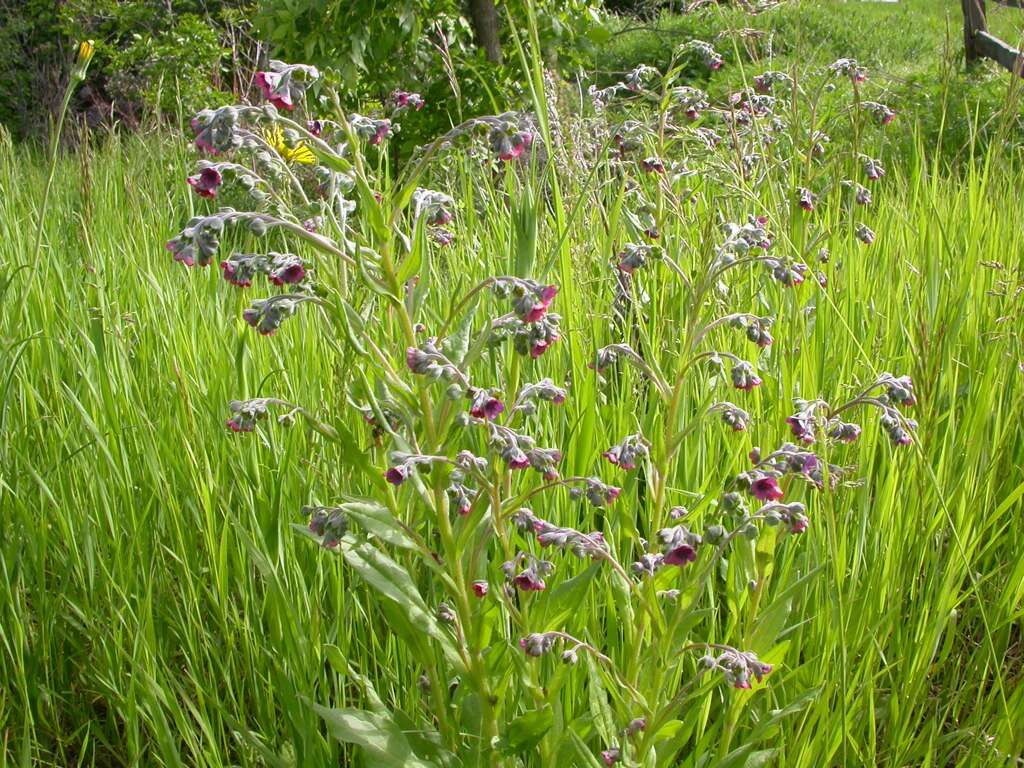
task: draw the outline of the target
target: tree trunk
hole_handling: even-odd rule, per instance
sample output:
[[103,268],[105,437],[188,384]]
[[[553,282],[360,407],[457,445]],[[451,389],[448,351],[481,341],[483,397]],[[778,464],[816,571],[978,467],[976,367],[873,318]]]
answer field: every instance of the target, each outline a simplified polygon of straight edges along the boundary
[[484,50],[488,60],[497,64],[501,64],[503,59],[498,30],[498,15],[494,0],[468,0],[471,20],[477,45]]

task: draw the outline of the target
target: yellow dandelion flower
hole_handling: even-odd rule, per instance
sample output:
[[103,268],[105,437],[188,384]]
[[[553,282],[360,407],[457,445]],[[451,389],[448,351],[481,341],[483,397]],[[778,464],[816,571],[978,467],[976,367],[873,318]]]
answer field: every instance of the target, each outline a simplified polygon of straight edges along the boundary
[[316,159],[312,151],[301,141],[290,147],[285,140],[283,129],[276,125],[263,131],[264,137],[268,144],[273,147],[286,162],[304,164],[314,164]]

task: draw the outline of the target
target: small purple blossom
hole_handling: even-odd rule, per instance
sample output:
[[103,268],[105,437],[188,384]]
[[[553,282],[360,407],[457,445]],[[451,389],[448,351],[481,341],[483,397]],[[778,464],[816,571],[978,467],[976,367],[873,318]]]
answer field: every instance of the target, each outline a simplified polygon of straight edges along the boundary
[[390,94],[389,100],[392,106],[397,110],[409,108],[419,111],[425,106],[425,102],[421,96],[417,93],[397,89]]
[[647,441],[639,433],[627,437],[601,454],[603,457],[612,464],[624,470],[628,471],[636,468],[637,461],[645,457],[650,453]]
[[493,420],[505,410],[505,406],[501,401],[485,389],[470,389],[469,395],[472,401],[470,409],[470,415],[474,417],[489,420]]
[[863,224],[859,224],[856,228],[855,233],[855,238],[866,245],[872,245],[876,238],[875,233],[870,228]]
[[745,361],[739,361],[734,363],[731,369],[730,374],[733,386],[737,389],[744,391],[749,392],[762,383],[761,378],[757,376],[751,364]]
[[663,561],[665,565],[673,565],[681,567],[693,562],[697,559],[697,549],[702,542],[701,536],[691,531],[684,525],[676,526],[659,530],[657,534],[658,538],[661,543],[664,557]]
[[211,199],[215,197],[223,181],[222,175],[216,167],[208,166],[203,168],[195,175],[188,177],[187,182],[200,197]]
[[775,501],[783,498],[784,494],[779,486],[776,477],[769,475],[763,475],[752,482],[750,486],[751,495],[762,501]]

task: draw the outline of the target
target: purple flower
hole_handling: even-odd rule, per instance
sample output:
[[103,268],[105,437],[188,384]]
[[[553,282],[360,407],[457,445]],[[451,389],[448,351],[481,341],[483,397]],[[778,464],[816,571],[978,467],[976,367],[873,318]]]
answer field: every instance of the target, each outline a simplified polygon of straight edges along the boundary
[[519,645],[527,655],[533,657],[539,657],[550,651],[553,647],[557,639],[555,635],[544,633],[533,633],[519,640]]
[[258,266],[253,256],[245,256],[241,254],[235,254],[219,263],[224,280],[238,287],[248,287],[252,285],[253,278],[258,270]]
[[255,77],[255,84],[261,90],[263,97],[277,108],[287,111],[294,110],[294,105],[290,91],[286,88],[280,89],[282,77],[281,73],[258,71]]
[[861,433],[861,428],[858,424],[843,422],[837,419],[829,423],[828,429],[828,433],[831,438],[840,442],[849,444],[855,442],[859,437]]
[[663,563],[667,565],[674,565],[682,567],[697,560],[697,548],[702,542],[701,536],[691,531],[684,525],[678,525],[673,527],[662,529],[657,532],[658,538],[662,545],[664,558]]
[[473,592],[477,598],[483,598],[488,594],[489,588],[488,582],[484,580],[477,580],[472,583],[472,588]]
[[747,428],[750,418],[749,413],[729,402],[724,402],[713,406],[712,410],[716,410],[721,412],[723,422],[735,432],[743,431]]
[[602,760],[606,766],[610,767],[620,762],[621,758],[621,750],[617,747],[612,747],[600,753]]
[[856,238],[861,242],[867,245],[871,245],[874,241],[876,237],[874,232],[864,224],[859,224],[855,231]]
[[266,336],[273,335],[283,322],[287,318],[294,314],[297,306],[295,300],[285,296],[276,296],[266,299],[254,300],[251,306],[242,312],[243,320],[261,334]]
[[470,410],[470,415],[476,418],[489,420],[493,420],[505,410],[504,404],[498,399],[494,397],[484,389],[475,389],[470,392],[472,403]]
[[289,254],[276,254],[271,263],[268,274],[268,278],[271,283],[280,286],[287,284],[298,284],[305,278],[306,270],[301,260],[296,256]]
[[393,485],[398,486],[402,484],[408,478],[410,471],[407,465],[403,464],[389,468],[384,475],[387,482]]
[[542,591],[547,587],[544,581],[532,567],[526,569],[512,579],[512,584],[521,591]]
[[450,230],[439,228],[431,230],[430,235],[435,242],[442,246],[450,245],[454,240],[455,236]]
[[254,430],[255,424],[254,422],[243,422],[235,418],[229,418],[225,423],[228,428],[235,433],[244,432],[250,432]]
[[797,189],[799,207],[806,212],[811,212],[814,210],[817,197],[811,190],[802,187]]
[[199,196],[210,199],[214,198],[223,180],[221,173],[215,168],[211,166],[202,169],[199,173],[187,178],[187,182]]
[[660,249],[656,246],[649,245],[627,244],[622,251],[617,255],[618,262],[615,266],[622,272],[628,274],[632,274],[635,270],[644,266],[650,258],[660,257],[661,253]]
[[489,136],[492,149],[501,162],[509,162],[520,158],[532,145],[535,137],[531,131],[514,130],[507,125],[494,127]]
[[613,446],[601,455],[612,464],[628,471],[636,468],[637,461],[649,454],[649,448],[643,437],[639,434],[627,436],[618,444]]
[[640,161],[640,165],[643,170],[648,173],[659,174],[664,175],[666,171],[664,163],[662,160],[656,157],[649,157]]
[[550,305],[558,292],[558,286],[554,285],[546,285],[540,287],[536,294],[537,300],[521,318],[526,323],[534,323],[542,319],[547,312]]
[[397,89],[390,94],[390,103],[397,109],[402,109],[410,107],[418,111],[425,106],[425,102],[421,96],[417,93]]
[[812,414],[805,412],[801,412],[787,418],[786,422],[790,427],[793,435],[799,440],[807,444],[813,444],[815,441],[815,422]]
[[734,364],[731,370],[731,380],[735,388],[744,391],[749,392],[762,383],[762,379],[755,374],[752,366],[747,361],[741,361]]
[[775,477],[771,476],[764,476],[752,481],[750,488],[751,494],[756,498],[762,501],[776,501],[782,499],[784,494],[779,486]]
[[915,405],[917,401],[913,391],[913,384],[910,376],[906,375],[899,377],[893,377],[888,374],[884,374],[882,378],[886,387],[886,394],[891,401],[899,405],[909,407]]
[[862,160],[863,169],[865,174],[868,179],[873,181],[882,178],[886,172],[880,161],[863,155]]
[[515,448],[507,458],[507,462],[510,468],[518,470],[529,468],[530,464],[529,459],[521,449]]
[[684,544],[665,553],[663,562],[667,565],[672,565],[683,566],[689,563],[694,562],[697,558],[697,553],[695,549],[687,544]]

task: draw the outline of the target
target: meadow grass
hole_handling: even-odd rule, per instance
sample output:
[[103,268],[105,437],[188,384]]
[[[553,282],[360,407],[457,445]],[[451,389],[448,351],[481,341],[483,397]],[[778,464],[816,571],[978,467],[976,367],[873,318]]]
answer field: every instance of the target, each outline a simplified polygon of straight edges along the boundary
[[[417,682],[426,665],[388,628],[390,616],[342,562],[293,533],[303,505],[367,491],[352,454],[308,431],[268,428],[242,440],[222,429],[226,402],[239,396],[280,395],[353,432],[374,466],[386,467],[386,450],[374,445],[349,397],[359,384],[358,362],[314,311],[294,319],[271,340],[259,339],[238,317],[247,302],[212,271],[184,271],[162,245],[200,205],[184,185],[193,154],[181,140],[159,134],[108,139],[60,160],[39,263],[27,265],[47,168],[32,149],[0,143],[0,262],[3,266],[0,382],[0,765],[312,766],[346,764],[359,759],[332,741],[308,702],[361,707],[375,694],[415,722],[424,703]],[[766,686],[709,701],[681,715],[677,731],[693,747],[683,765],[1005,765],[1021,755],[1024,562],[1021,558],[1024,377],[1021,167],[996,145],[954,173],[944,169],[907,119],[898,123],[904,154],[885,157],[889,172],[866,219],[879,238],[867,249],[850,237],[836,206],[821,211],[831,251],[828,288],[755,290],[754,278],[740,284],[738,302],[754,310],[767,295],[777,316],[775,344],[759,366],[766,383],[752,397],[756,422],[739,437],[714,424],[689,439],[669,481],[672,498],[694,502],[746,467],[748,450],[784,441],[793,397],[843,398],[884,370],[912,374],[918,393],[919,441],[898,451],[869,418],[860,442],[831,456],[864,482],[816,497],[807,534],[779,544],[759,572],[765,586],[752,601],[739,564],[725,565],[707,594],[715,610],[696,616],[692,637],[751,647],[778,667]],[[630,371],[611,389],[599,388],[586,365],[594,348],[615,341],[609,259],[629,236],[619,213],[625,183],[612,172],[561,177],[560,204],[540,205],[539,255],[563,285],[558,304],[566,339],[530,372],[573,382],[565,416],[542,415],[543,431],[566,450],[564,475],[592,472],[603,450],[634,430],[655,438],[665,418]],[[436,255],[427,274],[436,314],[483,277],[510,272],[518,179],[483,175],[471,159],[456,155],[447,167],[450,186],[467,192],[456,244]],[[564,626],[629,667],[620,595],[604,586],[577,594]],[[576,730],[588,744],[602,734],[607,705],[583,665],[556,673],[560,694],[556,730]],[[623,479],[623,501],[603,514],[553,497],[542,505],[545,517],[576,528],[604,530],[617,549],[637,535],[631,519],[642,505],[637,481]],[[667,350],[681,331],[674,293],[662,267],[642,284],[651,297],[639,320],[648,349]],[[666,227],[665,241],[691,243],[682,260],[707,249],[708,222],[748,201],[720,193]],[[786,207],[785,187],[770,185],[757,202],[774,210]],[[686,409],[705,399],[706,378],[696,378],[682,393]],[[581,753],[547,754],[546,760],[588,766]],[[588,567],[568,559],[559,566],[559,581]],[[371,331],[384,345],[395,328],[391,318]],[[802,243],[798,215],[784,238]]]

